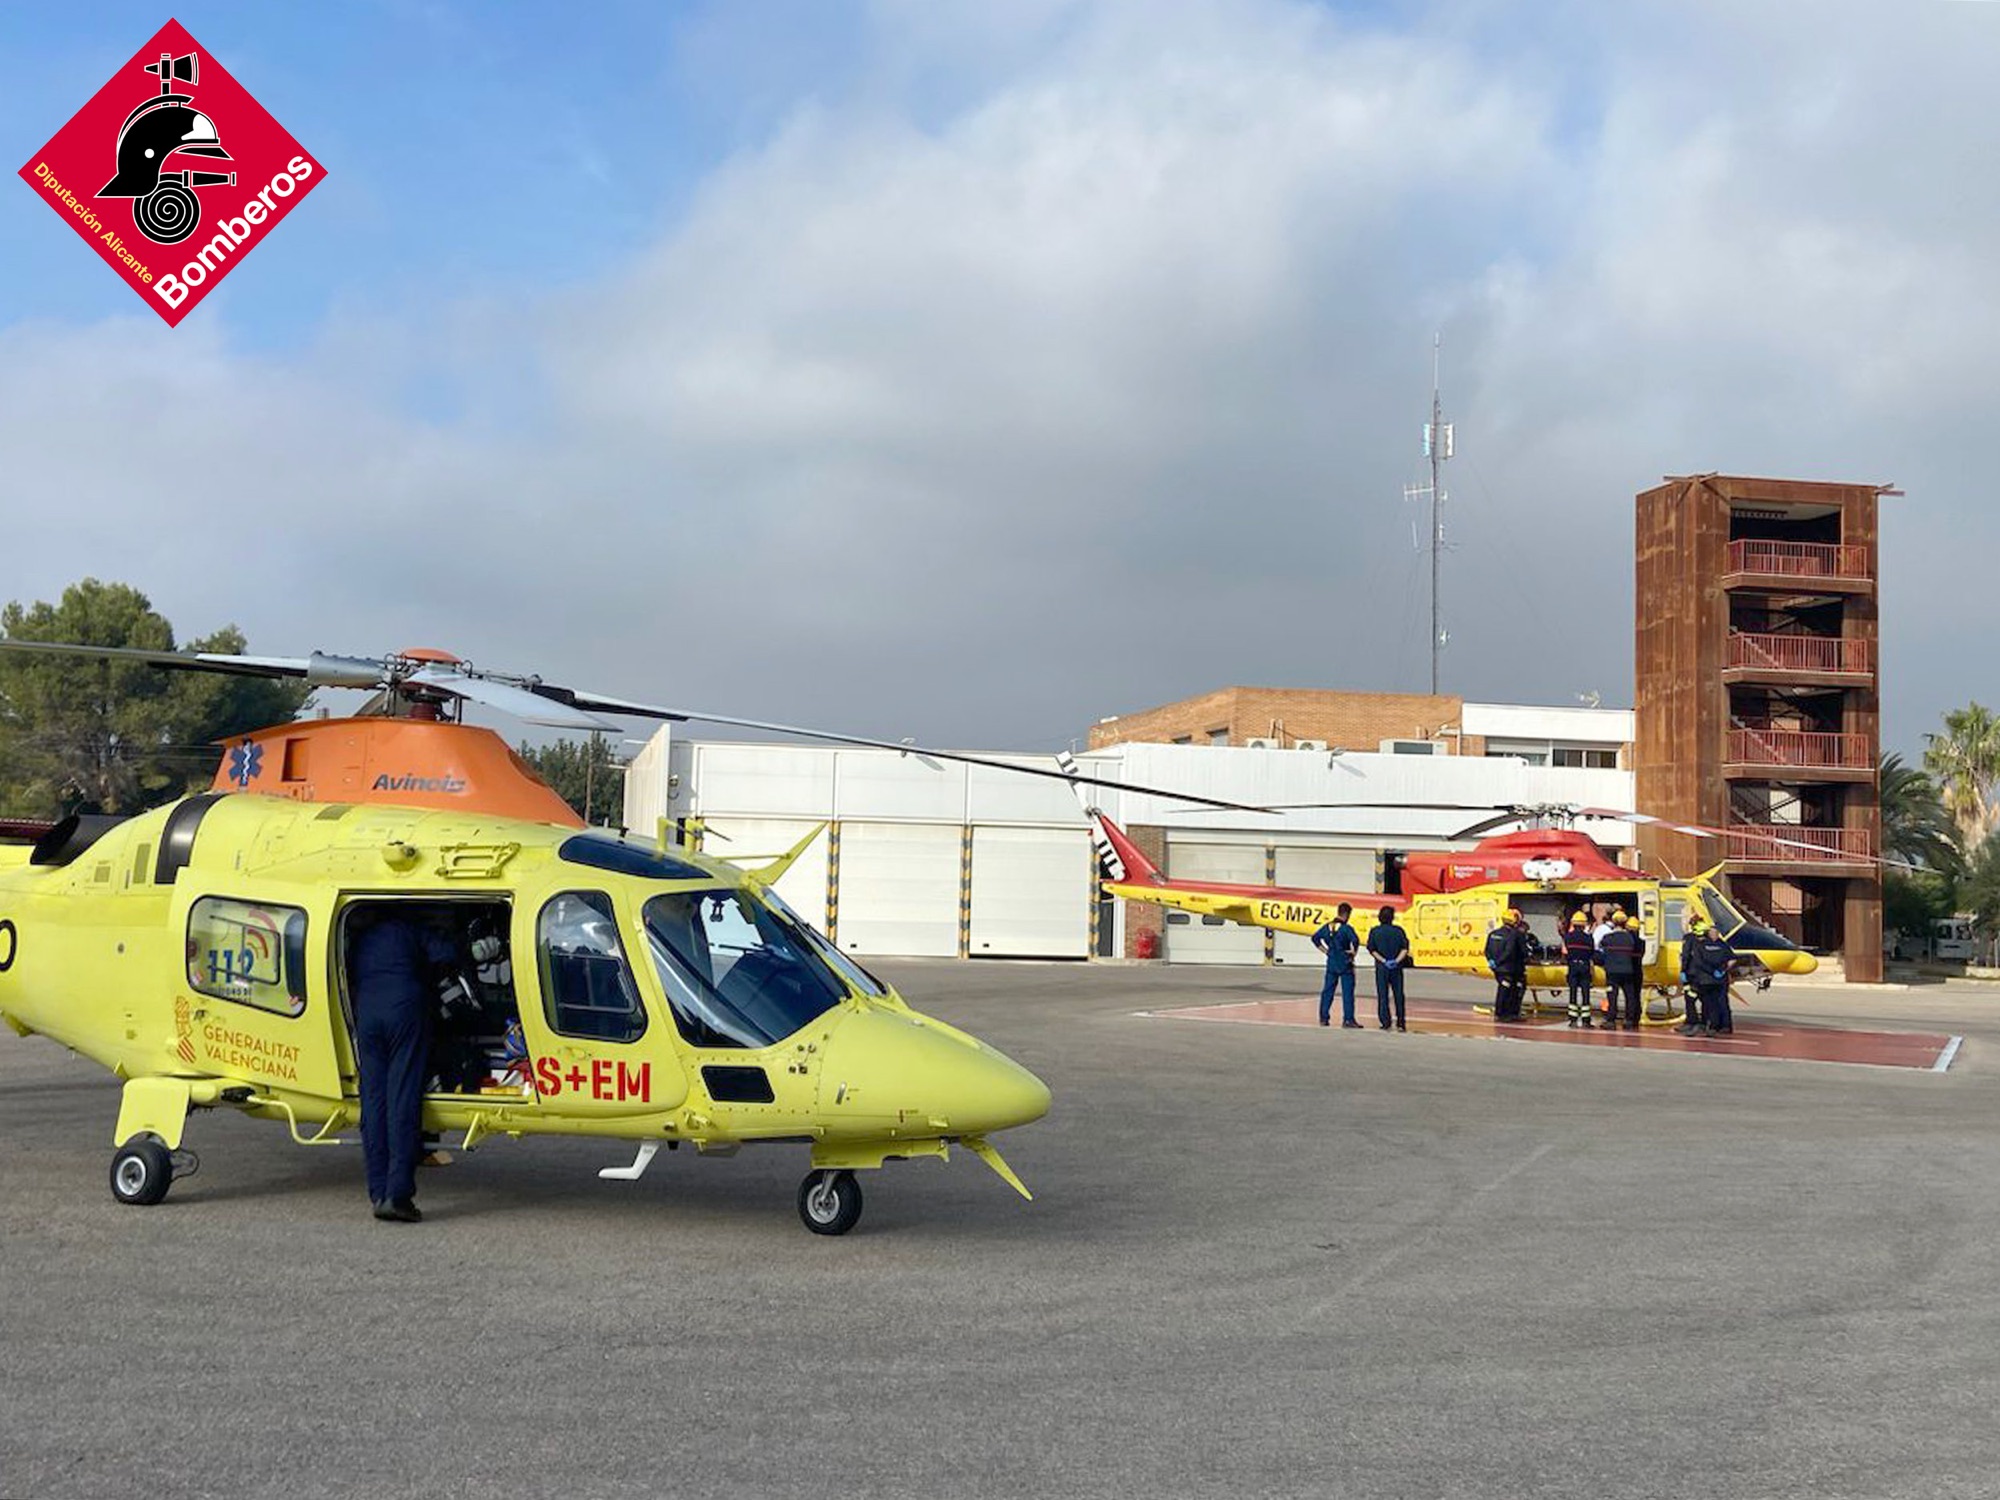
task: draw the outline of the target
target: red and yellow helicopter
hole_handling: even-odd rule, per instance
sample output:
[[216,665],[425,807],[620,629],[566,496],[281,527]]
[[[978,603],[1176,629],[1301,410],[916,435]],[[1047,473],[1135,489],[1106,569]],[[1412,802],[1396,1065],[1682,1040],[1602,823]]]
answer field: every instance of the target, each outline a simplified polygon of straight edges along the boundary
[[[1721,865],[1688,879],[1659,879],[1620,866],[1591,838],[1567,825],[1582,817],[1658,822],[1642,814],[1566,805],[1474,809],[1489,815],[1456,836],[1467,839],[1519,821],[1538,825],[1481,839],[1466,852],[1412,852],[1395,857],[1390,891],[1345,892],[1171,879],[1158,870],[1118,825],[1090,803],[1078,786],[1100,856],[1104,892],[1121,898],[1260,928],[1311,935],[1332,918],[1342,902],[1353,908],[1350,920],[1364,943],[1381,907],[1393,908],[1408,933],[1414,966],[1487,977],[1485,937],[1509,908],[1518,910],[1545,961],[1530,964],[1530,989],[1560,990],[1567,984],[1559,934],[1575,912],[1586,911],[1594,923],[1616,908],[1634,919],[1644,946],[1642,983],[1669,1000],[1656,1024],[1676,1022],[1681,975],[1679,949],[1685,922],[1697,914],[1713,924],[1735,949],[1743,978],[1763,988],[1776,975],[1807,975],[1818,967],[1815,957],[1736,906],[1716,884]],[[1675,824],[1680,831],[1706,835],[1717,831]]]
[[54,823],[0,827],[0,1021],[22,1036],[42,1035],[108,1068],[124,1082],[110,1176],[120,1202],[152,1205],[198,1163],[182,1146],[190,1112],[223,1107],[284,1125],[302,1146],[334,1145],[359,1119],[347,945],[358,920],[392,905],[432,929],[464,957],[441,987],[425,1128],[460,1132],[466,1150],[487,1136],[576,1135],[635,1142],[634,1160],[599,1176],[635,1180],[663,1146],[721,1156],[753,1143],[803,1145],[811,1156],[797,1208],[814,1233],[844,1234],[862,1212],[855,1171],[964,1146],[1027,1198],[990,1138],[1043,1116],[1051,1098],[1042,1080],[978,1039],[920,1011],[791,912],[771,888],[812,839],[750,870],[670,843],[590,829],[493,732],[459,722],[467,700],[563,729],[611,729],[603,714],[762,729],[994,766],[978,756],[605,698],[528,677],[480,671],[446,652],[415,650],[384,658],[223,656],[5,641],[0,649],[131,660],[154,667],[281,677],[376,694],[362,715],[279,724],[228,743],[211,790],[133,818],[76,814]]

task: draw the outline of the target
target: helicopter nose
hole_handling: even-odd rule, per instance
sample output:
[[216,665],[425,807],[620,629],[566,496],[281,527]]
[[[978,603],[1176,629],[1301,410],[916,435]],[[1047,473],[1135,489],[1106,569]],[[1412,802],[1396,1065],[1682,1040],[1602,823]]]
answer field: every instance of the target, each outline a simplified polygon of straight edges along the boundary
[[1050,1091],[1038,1077],[990,1046],[920,1014],[871,1010],[846,1017],[829,1040],[822,1069],[822,1106],[834,1121],[863,1133],[886,1129],[908,1134],[984,1135],[1041,1119],[1050,1106]]
[[1763,955],[1764,963],[1776,972],[1794,976],[1811,975],[1818,967],[1816,956],[1802,950],[1793,950],[1787,953]]

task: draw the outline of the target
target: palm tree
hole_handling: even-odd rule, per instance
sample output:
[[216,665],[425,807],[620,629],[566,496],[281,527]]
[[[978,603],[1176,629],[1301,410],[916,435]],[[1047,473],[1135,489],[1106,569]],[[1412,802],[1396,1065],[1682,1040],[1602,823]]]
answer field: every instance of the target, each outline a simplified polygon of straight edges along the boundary
[[1996,825],[1995,781],[2000,779],[2000,718],[1976,702],[1944,715],[1945,733],[1926,735],[1925,766],[1959,830],[1958,847],[1969,853],[1980,848]]
[[1957,828],[1929,774],[1905,764],[1899,752],[1882,755],[1879,765],[1879,794],[1883,851],[1887,857],[1949,874],[1963,867]]

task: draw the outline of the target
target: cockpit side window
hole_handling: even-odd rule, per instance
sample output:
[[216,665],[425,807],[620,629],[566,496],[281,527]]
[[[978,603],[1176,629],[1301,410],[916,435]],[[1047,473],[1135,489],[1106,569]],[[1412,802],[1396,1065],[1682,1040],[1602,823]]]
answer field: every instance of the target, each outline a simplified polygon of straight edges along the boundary
[[1720,892],[1705,887],[1700,890],[1700,897],[1710,920],[1720,934],[1726,938],[1745,925],[1746,919]]
[[544,905],[539,918],[539,961],[542,996],[549,1025],[559,1035],[624,1043],[636,1040],[646,1029],[646,1016],[632,971],[624,955],[611,899],[603,892],[579,891],[559,894]]

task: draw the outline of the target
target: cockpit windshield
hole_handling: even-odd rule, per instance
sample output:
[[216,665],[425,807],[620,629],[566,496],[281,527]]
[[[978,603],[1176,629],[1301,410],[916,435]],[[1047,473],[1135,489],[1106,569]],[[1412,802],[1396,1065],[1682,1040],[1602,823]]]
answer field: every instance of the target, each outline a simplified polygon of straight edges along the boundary
[[764,898],[796,927],[817,954],[847,980],[856,991],[872,997],[884,997],[890,993],[889,986],[874,976],[850,956],[838,949],[829,938],[799,917],[773,890],[766,890]]
[[810,931],[784,911],[737,890],[721,888],[661,894],[644,906],[644,922],[652,959],[678,1026],[688,1041],[698,1046],[760,1048],[783,1040],[846,997],[849,991],[813,941]]
[[1702,886],[1699,890],[1699,895],[1706,909],[1708,918],[1722,936],[1727,938],[1745,925],[1747,919],[1726,897],[1712,887]]

